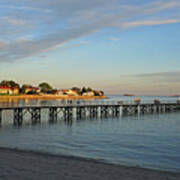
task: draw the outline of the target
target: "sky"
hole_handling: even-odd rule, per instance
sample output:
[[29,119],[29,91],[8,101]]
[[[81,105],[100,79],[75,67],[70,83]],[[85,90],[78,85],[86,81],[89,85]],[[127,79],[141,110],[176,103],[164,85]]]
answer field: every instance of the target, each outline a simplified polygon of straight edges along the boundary
[[89,86],[98,89],[104,90],[106,94],[119,94],[130,93],[140,95],[171,95],[180,94],[180,0],[174,0],[88,0],[0,0],[0,80],[14,80],[21,84],[30,84],[37,85],[41,82],[48,82],[57,88],[68,88],[76,86]]

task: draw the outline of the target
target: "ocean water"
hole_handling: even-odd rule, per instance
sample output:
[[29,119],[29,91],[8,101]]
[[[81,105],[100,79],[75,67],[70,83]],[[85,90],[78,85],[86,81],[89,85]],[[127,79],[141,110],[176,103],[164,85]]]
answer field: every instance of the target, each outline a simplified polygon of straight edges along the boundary
[[[63,155],[90,158],[105,162],[131,166],[139,166],[149,168],[180,172],[180,112],[176,112],[160,114],[151,114],[135,116],[125,116],[116,118],[90,119],[86,119],[66,121],[59,119],[57,123],[49,124],[45,114],[42,118],[41,124],[32,125],[27,122],[26,124],[20,127],[15,127],[11,125],[12,119],[10,112],[7,112],[4,116],[6,120],[2,123],[6,125],[0,128],[0,146],[3,147],[17,148],[27,150],[31,150]],[[58,101],[41,101],[39,100],[27,101],[22,100],[18,102],[3,102],[2,106],[16,104],[24,105],[25,104],[58,104],[62,102]],[[152,101],[155,99],[159,99],[162,101],[177,101],[177,98],[167,97],[140,97],[145,101]],[[135,97],[112,96],[107,100],[116,100],[133,101]]]

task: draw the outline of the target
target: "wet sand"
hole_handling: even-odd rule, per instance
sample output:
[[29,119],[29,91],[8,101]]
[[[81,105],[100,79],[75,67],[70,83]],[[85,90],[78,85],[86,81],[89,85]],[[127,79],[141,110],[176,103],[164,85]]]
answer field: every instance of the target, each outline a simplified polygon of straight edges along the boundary
[[97,162],[93,160],[80,158],[59,156],[57,155],[52,155],[44,153],[32,152],[2,148],[0,148],[0,179],[11,180],[180,180],[180,173],[175,173],[144,169],[139,167],[128,167],[117,165],[108,164]]

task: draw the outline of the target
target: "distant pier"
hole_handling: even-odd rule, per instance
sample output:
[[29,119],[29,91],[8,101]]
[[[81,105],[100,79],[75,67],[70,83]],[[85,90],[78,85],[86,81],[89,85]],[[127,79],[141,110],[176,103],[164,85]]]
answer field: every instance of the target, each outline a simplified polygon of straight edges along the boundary
[[103,102],[97,101],[94,101],[90,102],[85,102],[81,103],[73,102],[64,104],[57,106],[28,106],[6,107],[0,107],[0,125],[2,124],[3,118],[3,112],[6,111],[12,111],[13,113],[13,121],[14,125],[22,125],[25,117],[29,113],[31,118],[29,119],[34,123],[38,123],[42,120],[41,119],[43,112],[41,111],[45,109],[48,110],[48,118],[50,122],[56,122],[58,119],[58,114],[61,113],[64,119],[68,119],[68,120],[88,117],[92,118],[105,117],[119,117],[125,115],[149,114],[152,113],[160,113],[171,112],[180,110],[180,104],[179,102],[175,103],[162,103],[158,101],[154,101],[153,103],[141,103],[131,102],[115,101],[111,102],[101,101]]

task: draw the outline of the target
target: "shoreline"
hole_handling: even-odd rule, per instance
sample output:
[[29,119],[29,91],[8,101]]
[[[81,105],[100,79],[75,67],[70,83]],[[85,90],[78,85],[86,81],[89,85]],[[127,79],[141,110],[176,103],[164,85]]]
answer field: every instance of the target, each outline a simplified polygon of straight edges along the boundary
[[78,157],[58,155],[55,155],[43,152],[28,151],[24,150],[5,148],[0,148],[0,166],[1,170],[0,173],[0,178],[17,180],[22,179],[62,179],[75,180],[73,179],[82,180],[86,179],[89,180],[93,179],[102,180],[108,180],[112,179],[123,180],[144,180],[148,179],[159,180],[176,180],[180,179],[180,173],[176,172],[172,172],[156,170],[147,169],[139,167],[131,167],[120,165],[112,164],[101,162],[91,159]]
[[98,99],[104,99],[108,97],[104,96],[69,96],[63,95],[65,96],[59,95],[3,95],[1,96],[0,94],[0,99],[38,99],[47,100],[45,99],[49,100],[58,99],[67,100],[82,99],[86,100],[87,98],[87,100]]

